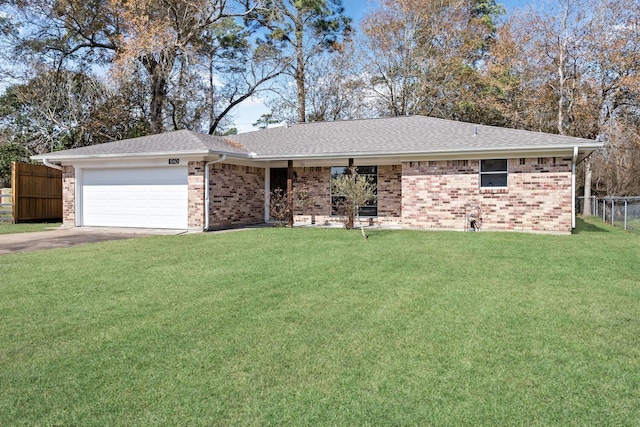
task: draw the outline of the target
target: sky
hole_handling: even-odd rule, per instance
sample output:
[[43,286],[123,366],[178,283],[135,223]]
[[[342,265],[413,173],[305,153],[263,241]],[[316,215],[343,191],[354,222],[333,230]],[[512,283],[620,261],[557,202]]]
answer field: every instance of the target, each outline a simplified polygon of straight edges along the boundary
[[[232,112],[235,126],[240,133],[254,131],[258,129],[252,126],[262,114],[270,113],[263,101],[258,97],[253,97],[245,101]],[[345,9],[345,14],[353,19],[356,26],[369,10],[373,9],[376,3],[375,0],[343,0],[343,5]],[[516,9],[521,9],[541,1],[553,1],[551,0],[497,0],[497,3],[502,4],[508,14]]]

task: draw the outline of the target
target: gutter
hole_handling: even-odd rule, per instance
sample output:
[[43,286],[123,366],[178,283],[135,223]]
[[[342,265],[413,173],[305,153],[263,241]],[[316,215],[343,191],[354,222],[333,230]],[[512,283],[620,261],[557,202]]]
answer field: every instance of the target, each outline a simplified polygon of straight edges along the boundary
[[226,159],[226,154],[222,154],[220,158],[213,161],[209,161],[205,163],[205,201],[204,205],[205,213],[205,219],[204,230],[209,232],[210,224],[210,191],[209,186],[210,178],[209,165],[221,162]]
[[118,160],[161,159],[168,157],[187,157],[200,158],[200,156],[207,156],[212,154],[219,155],[225,155],[231,157],[236,157],[242,159],[247,159],[255,157],[256,153],[239,153],[209,150],[187,151],[167,151],[145,152],[104,153],[100,154],[81,154],[63,155],[64,151],[50,153],[43,155],[32,156],[32,159],[42,161],[46,155],[54,161],[66,161],[71,162],[97,160]]
[[[366,152],[362,151],[350,152],[326,152],[299,154],[290,153],[280,154],[265,154],[257,155],[254,153],[249,153],[249,158],[261,161],[277,161],[293,159],[296,160],[308,160],[329,159],[381,157],[408,158],[418,157],[425,158],[436,158],[449,157],[452,155],[479,158],[495,158],[495,156],[513,156],[521,154],[530,155],[540,153],[556,153],[561,156],[571,150],[572,146],[556,146],[545,146],[521,148],[515,147],[459,149],[447,149],[427,151],[394,151]],[[592,145],[580,145],[579,147],[594,150],[603,146],[600,142]]]
[[576,214],[575,210],[576,190],[576,164],[578,156],[578,147],[574,146],[573,150],[572,165],[572,176],[571,199],[572,224],[572,229],[575,229],[576,225]]
[[60,165],[56,165],[51,163],[47,160],[48,159],[43,157],[42,159],[41,159],[44,165],[48,167],[62,171],[63,169]]

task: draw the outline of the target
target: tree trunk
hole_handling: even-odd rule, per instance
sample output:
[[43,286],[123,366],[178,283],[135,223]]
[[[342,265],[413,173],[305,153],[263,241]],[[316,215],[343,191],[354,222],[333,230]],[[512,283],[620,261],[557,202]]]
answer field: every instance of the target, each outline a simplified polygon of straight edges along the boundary
[[562,54],[561,53],[558,67],[559,81],[558,107],[557,118],[557,130],[560,135],[565,135],[564,118],[564,79]]
[[304,65],[298,65],[296,73],[297,93],[297,100],[298,104],[297,115],[297,119],[298,123],[302,123],[306,122],[306,92],[304,80]]
[[152,57],[147,57],[141,61],[144,65],[149,75],[151,82],[150,118],[152,133],[161,133],[164,131],[163,112],[167,94],[167,80],[164,75],[162,65]]
[[295,48],[296,52],[296,62],[295,77],[297,88],[297,97],[298,107],[297,116],[298,123],[302,123],[306,122],[306,99],[305,76],[304,42],[303,37],[304,32],[303,23],[304,18],[299,10],[299,13],[298,19],[296,25],[296,44]]

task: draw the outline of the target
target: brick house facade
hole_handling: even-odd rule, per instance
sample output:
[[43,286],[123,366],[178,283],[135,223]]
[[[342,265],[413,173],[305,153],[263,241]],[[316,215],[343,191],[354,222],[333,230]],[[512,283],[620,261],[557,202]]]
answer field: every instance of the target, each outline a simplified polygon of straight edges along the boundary
[[[500,230],[566,232],[571,230],[571,158],[510,158],[509,163],[509,185],[507,189],[481,189],[479,182],[479,160],[405,162],[397,165],[382,165],[378,167],[378,215],[373,219],[375,224],[390,224],[414,228],[437,229],[464,229],[466,219],[465,204],[471,201],[478,203],[482,213],[482,225],[484,230]],[[217,163],[210,165],[209,202],[210,227],[215,228],[262,223],[265,219],[265,168]],[[340,217],[331,215],[330,184],[331,167],[295,167],[294,188],[307,188],[313,203],[306,211],[296,211],[296,224],[310,223],[312,215],[317,224],[342,221]],[[205,219],[205,194],[204,190],[205,162],[188,162],[188,226],[194,228],[203,227]],[[66,165],[63,169],[63,222],[68,225],[75,224],[75,168]]]
[[184,130],[62,151],[34,157],[39,160],[58,163],[63,168],[63,223],[72,226],[97,225],[110,226],[215,229],[270,221],[269,202],[272,174],[279,168],[281,185],[283,170],[295,189],[307,189],[311,199],[310,207],[295,211],[295,224],[336,222],[342,219],[332,213],[331,167],[341,169],[351,164],[374,171],[377,193],[375,205],[370,208],[367,220],[373,223],[413,228],[463,230],[469,227],[469,206],[473,205],[483,230],[491,230],[569,233],[574,225],[575,166],[603,144],[591,140],[414,116],[392,118],[304,124],[223,137],[200,134]]
[[481,188],[479,181],[479,160],[410,162],[403,164],[402,191],[403,195],[402,214],[403,226],[440,229],[464,229],[466,219],[465,204],[472,201],[480,207],[482,228],[486,230],[505,230],[567,232],[571,230],[572,220],[571,159],[549,158],[510,158],[508,162],[508,188]]
[[[559,232],[569,232],[571,228],[571,159],[553,158],[510,158],[508,162],[509,167],[508,188],[480,188],[479,160],[431,161],[418,161],[378,167],[378,214],[372,221],[377,224],[391,224],[410,228],[463,230],[468,227],[465,204],[472,203],[480,208],[483,230]],[[294,168],[297,178],[294,182],[294,188],[306,188],[311,195],[313,202],[309,210],[296,212],[296,224],[310,223],[312,214],[316,223],[342,221],[339,216],[331,216],[330,193],[330,167]]]

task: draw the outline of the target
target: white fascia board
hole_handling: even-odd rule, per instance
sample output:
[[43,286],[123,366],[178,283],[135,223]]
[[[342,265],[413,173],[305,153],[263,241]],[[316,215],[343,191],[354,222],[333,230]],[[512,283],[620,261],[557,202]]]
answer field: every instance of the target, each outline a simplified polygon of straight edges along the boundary
[[[259,155],[253,160],[260,161],[272,161],[298,160],[304,162],[309,162],[327,160],[341,160],[350,158],[359,159],[395,159],[399,162],[423,160],[449,160],[503,158],[532,157],[563,156],[571,157],[575,146],[549,146],[543,147],[492,149],[452,150],[447,150],[423,152],[364,152],[342,153],[327,153],[303,155],[294,154],[290,155]],[[585,155],[602,146],[602,144],[579,147]]]
[[208,151],[188,152],[160,152],[138,153],[126,153],[92,154],[84,154],[68,155],[52,153],[36,155],[31,157],[34,160],[41,160],[45,158],[51,161],[66,161],[89,160],[114,159],[129,159],[152,158],[163,158],[183,156],[203,156],[211,153]]
[[[67,162],[61,162],[64,166],[68,165],[73,166],[77,169],[103,169],[112,168],[110,169],[145,167],[186,167],[190,159],[183,157],[174,156],[176,157],[152,158],[122,159],[86,159]],[[180,159],[179,160],[178,164],[169,164],[168,159],[170,158]]]
[[47,160],[53,162],[58,162],[64,165],[71,165],[89,162],[143,162],[159,160],[165,160],[171,158],[176,158],[185,159],[185,161],[197,161],[214,160],[224,155],[242,158],[248,158],[248,155],[244,155],[236,153],[229,153],[215,152],[209,150],[200,152],[164,152],[142,153],[95,154],[91,155],[72,155],[68,156],[60,155],[55,155],[55,153],[32,156],[31,159],[39,161]]

